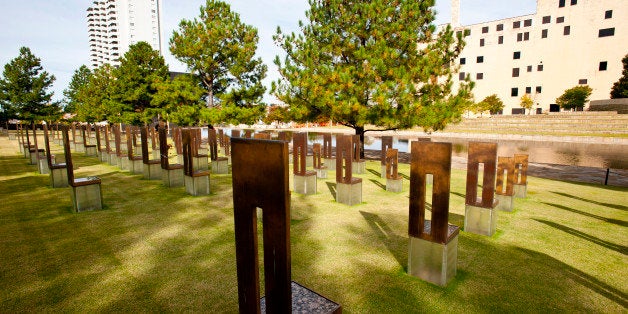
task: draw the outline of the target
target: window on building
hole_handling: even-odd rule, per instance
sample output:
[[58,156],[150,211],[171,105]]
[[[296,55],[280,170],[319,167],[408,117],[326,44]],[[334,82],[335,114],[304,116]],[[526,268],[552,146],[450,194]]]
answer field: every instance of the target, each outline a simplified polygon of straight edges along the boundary
[[578,84],[583,85],[587,84],[588,80],[586,79],[579,79]]
[[521,22],[520,21],[517,21],[513,22],[513,29],[521,28],[520,27]]
[[515,97],[518,96],[518,88],[514,87],[512,88],[511,89],[511,97]]
[[512,77],[519,77],[519,68],[513,68],[512,71]]
[[520,59],[521,53],[520,51],[517,51],[513,53],[513,59]]
[[528,27],[532,25],[532,19],[528,19],[524,21],[524,27]]
[[482,33],[488,33],[489,29],[489,28],[488,26],[484,26],[483,28],[482,26]]
[[503,24],[497,24],[496,29],[498,31],[502,31],[503,29]]
[[528,41],[529,39],[529,32],[525,32],[523,37],[524,41]]
[[533,66],[529,65],[527,67],[527,72],[532,72],[532,67]]
[[564,21],[564,16],[560,17],[557,17],[556,21],[557,25],[559,23],[563,23]]
[[565,26],[564,29],[564,35],[570,35],[570,26]]
[[544,16],[542,19],[542,23],[545,24],[547,24],[551,22],[551,16]]
[[527,94],[531,94],[531,92],[532,88],[530,87],[526,87],[525,90],[526,95]]
[[523,40],[523,33],[518,33],[517,36],[517,41],[519,42]]
[[614,34],[615,28],[609,28],[605,29],[600,29],[598,35],[598,37],[603,37],[614,36]]
[[480,39],[480,47],[483,47],[485,44],[485,39],[481,38],[483,39]]
[[465,72],[460,72],[459,75],[459,80],[461,80],[461,81],[465,79]]
[[547,38],[548,36],[548,29],[544,29],[542,30],[542,34],[541,38]]
[[559,0],[559,7],[565,7],[565,2],[567,1],[563,0]]
[[484,59],[483,60],[483,56],[479,56],[476,58],[476,62],[479,63],[483,63]]
[[462,65],[466,64],[466,58],[460,58],[460,64]]
[[503,36],[499,36],[498,39],[498,44],[503,44]]
[[543,71],[543,64],[539,64],[538,66],[537,64],[537,71],[539,72]]
[[577,0],[571,0],[571,4],[572,6],[577,4]]
[[599,63],[599,71],[606,71],[607,69],[607,61],[603,61]]
[[482,80],[483,78],[483,73],[477,73],[476,76],[476,80]]
[[612,16],[613,11],[612,10],[609,10],[605,11],[605,19],[609,19],[613,17]]
[[542,87],[540,86],[536,86],[535,91],[537,93],[541,93],[542,91]]

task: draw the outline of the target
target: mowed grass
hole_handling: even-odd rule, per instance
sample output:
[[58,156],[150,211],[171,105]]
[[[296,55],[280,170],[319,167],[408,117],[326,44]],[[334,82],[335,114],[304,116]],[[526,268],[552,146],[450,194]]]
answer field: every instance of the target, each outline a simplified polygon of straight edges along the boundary
[[[459,236],[457,276],[447,287],[439,287],[407,275],[408,179],[401,194],[385,191],[379,162],[369,161],[363,179],[363,203],[352,207],[334,201],[335,172],[328,171],[328,179],[319,179],[317,195],[292,194],[291,246],[293,279],[340,304],[347,313],[476,312],[626,312],[628,304],[628,193],[628,189],[556,181],[530,177],[527,199],[515,199],[515,212],[499,212],[497,232],[492,238],[463,232]],[[101,177],[105,209],[97,211],[72,213],[69,188],[50,189],[48,175],[41,175],[19,152],[17,143],[3,136],[0,142],[0,312],[238,312],[231,175],[211,175],[211,195],[199,197],[188,196],[183,188],[165,188],[160,181],[148,181],[78,153],[73,154],[77,177],[95,175]],[[450,199],[450,223],[464,226],[465,171],[453,170]],[[400,165],[400,173],[409,176],[409,165]]]

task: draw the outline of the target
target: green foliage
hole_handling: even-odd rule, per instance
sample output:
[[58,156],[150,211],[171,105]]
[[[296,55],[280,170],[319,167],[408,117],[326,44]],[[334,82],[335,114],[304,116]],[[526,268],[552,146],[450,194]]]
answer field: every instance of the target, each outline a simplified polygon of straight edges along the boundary
[[92,74],[91,70],[87,66],[83,65],[75,71],[67,88],[63,92],[65,99],[66,104],[64,108],[64,112],[69,113],[75,113],[77,104],[79,103],[79,99],[78,95],[81,88],[87,84]]
[[200,7],[200,18],[192,20],[182,20],[179,25],[179,30],[174,32],[170,40],[170,51],[178,60],[186,64],[189,70],[198,75],[207,91],[206,99],[208,108],[225,111],[220,113],[207,113],[208,117],[215,119],[222,117],[228,121],[247,123],[254,122],[263,116],[263,107],[261,102],[265,89],[261,82],[266,75],[267,67],[262,63],[261,58],[254,58],[257,47],[258,37],[257,31],[254,27],[242,23],[238,14],[231,11],[230,6],[225,2],[213,0],[207,0],[206,5]]
[[481,102],[476,105],[476,112],[482,112],[489,111],[491,115],[499,113],[504,107],[504,105],[501,99],[495,94],[494,94],[484,98]]
[[530,94],[524,94],[521,98],[520,106],[525,110],[529,110],[528,111],[529,114],[534,104],[533,99],[528,95]]
[[622,60],[623,66],[622,77],[616,82],[614,84],[611,90],[611,99],[622,98],[628,98],[628,53]]
[[107,120],[108,112],[107,107],[111,102],[111,96],[114,80],[114,69],[110,64],[105,64],[94,70],[89,77],[88,81],[79,88],[76,94],[76,98],[75,111],[76,115],[75,119],[78,121],[92,122]]
[[556,103],[563,109],[569,109],[582,108],[589,99],[587,98],[592,94],[592,89],[587,85],[580,85],[566,90],[560,97],[556,99]]
[[56,120],[60,114],[59,104],[52,101],[53,92],[48,92],[56,77],[43,70],[40,59],[34,55],[28,47],[21,47],[19,56],[13,59],[7,64],[4,67],[3,75],[0,79],[0,105],[5,116],[9,118],[17,118],[30,121],[44,120]]
[[151,120],[159,110],[151,102],[155,93],[157,92],[156,85],[168,79],[168,69],[162,56],[156,51],[146,42],[139,42],[130,46],[129,49],[120,60],[120,66],[114,70],[114,75],[115,79],[111,86],[112,90],[110,96],[112,101],[106,106],[107,118],[110,122],[116,123],[120,122],[135,125],[140,125],[150,122]]
[[289,115],[290,113],[288,109],[288,107],[276,105],[271,105],[268,109],[267,113],[263,119],[264,124],[270,124],[274,122],[288,122],[291,120]]
[[282,101],[290,106],[290,114],[295,121],[312,121],[323,117],[353,128],[362,135],[365,125],[372,125],[387,129],[400,129],[421,126],[426,130],[442,130],[447,123],[458,121],[470,102],[472,83],[468,80],[462,82],[455,93],[452,88],[453,84],[452,75],[458,69],[451,66],[465,44],[461,37],[456,38],[451,28],[447,27],[435,35],[433,0],[407,1],[392,0],[370,1],[363,0],[350,2],[335,0],[326,1],[310,0],[310,10],[306,13],[308,24],[301,23],[302,34],[284,34],[279,28],[274,38],[287,54],[283,62],[277,57],[275,61],[283,78],[273,83],[272,92]]
[[171,80],[167,80],[160,82],[156,85],[157,92],[152,99],[152,106],[159,109],[159,113],[163,118],[180,126],[187,126],[198,125],[202,119],[201,115],[204,105],[201,98],[205,93],[205,89],[201,86],[198,78],[192,75],[180,75]]

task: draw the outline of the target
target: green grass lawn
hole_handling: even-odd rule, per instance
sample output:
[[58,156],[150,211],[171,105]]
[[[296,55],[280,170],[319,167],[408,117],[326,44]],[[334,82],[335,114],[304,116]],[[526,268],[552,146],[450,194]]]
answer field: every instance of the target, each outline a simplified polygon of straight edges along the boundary
[[[342,305],[346,313],[475,312],[589,312],[626,313],[628,305],[628,189],[564,182],[530,177],[527,199],[515,199],[515,212],[499,212],[496,236],[488,237],[461,232],[459,236],[457,276],[447,287],[442,288],[407,275],[408,181],[401,194],[384,191],[385,179],[379,178],[380,162],[369,161],[363,179],[363,203],[352,207],[337,204],[331,191],[335,183],[335,173],[330,171],[326,180],[318,179],[318,194],[306,196],[293,193],[291,230],[292,276],[294,280]],[[188,196],[183,188],[165,188],[160,181],[149,181],[77,153],[74,157],[76,177],[96,175],[102,179],[104,210],[72,213],[69,188],[50,189],[48,175],[41,175],[19,152],[17,143],[3,136],[0,142],[0,312],[238,312],[231,179],[230,175],[211,175],[211,195],[199,197]],[[453,170],[450,200],[450,223],[462,226],[464,218],[465,171]],[[400,172],[409,176],[409,165],[400,165]]]

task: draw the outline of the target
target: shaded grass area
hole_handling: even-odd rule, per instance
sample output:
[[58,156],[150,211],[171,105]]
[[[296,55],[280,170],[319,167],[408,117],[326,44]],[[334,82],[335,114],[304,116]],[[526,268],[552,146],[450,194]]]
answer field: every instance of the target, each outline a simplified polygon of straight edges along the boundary
[[[459,237],[457,277],[446,288],[438,287],[406,274],[407,260],[408,181],[404,180],[403,193],[385,192],[385,179],[379,178],[380,162],[369,161],[363,179],[363,204],[350,207],[335,203],[335,172],[329,171],[327,180],[318,179],[318,194],[308,196],[292,193],[291,242],[293,279],[341,304],[347,313],[418,312],[625,312],[628,305],[628,254],[626,237],[628,189],[569,183],[530,177],[527,199],[515,199],[514,213],[499,212],[496,236],[488,237],[461,232]],[[74,155],[77,176],[97,175],[102,178],[104,209],[99,211],[72,213],[69,189],[50,189],[47,175],[41,175],[18,152],[17,142],[0,137],[0,253],[0,308],[4,312],[146,312],[167,311],[238,312],[231,182],[230,175],[211,175],[211,195],[200,197],[187,196],[184,188],[166,188],[158,181],[149,181],[79,154]],[[450,200],[450,222],[462,226],[464,219],[465,171],[453,170]],[[409,165],[400,164],[400,173],[409,176]]]

